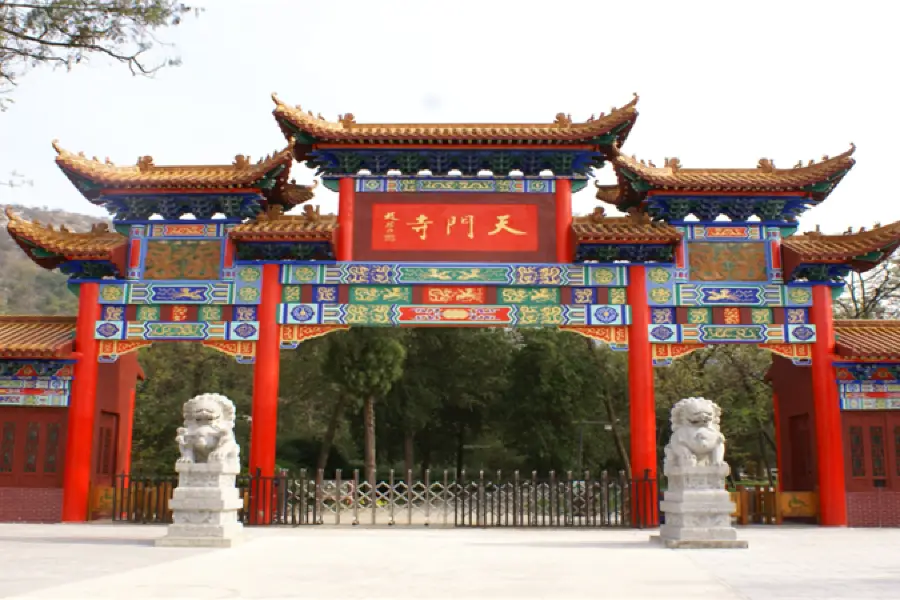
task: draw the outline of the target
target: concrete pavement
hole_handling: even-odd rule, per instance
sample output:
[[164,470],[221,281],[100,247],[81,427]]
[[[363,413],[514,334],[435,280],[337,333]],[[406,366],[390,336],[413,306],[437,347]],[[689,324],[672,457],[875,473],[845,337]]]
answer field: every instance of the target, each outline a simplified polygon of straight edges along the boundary
[[164,534],[164,527],[120,525],[2,525],[0,531],[0,598],[91,599],[189,599],[225,598],[341,600],[362,598],[407,599],[555,598],[564,599],[744,599],[759,600],[900,598],[900,529],[879,530],[764,527],[740,529],[740,535],[750,541],[750,550],[667,550],[648,543],[652,531],[618,530],[509,529],[343,528],[316,527],[248,529],[248,542],[229,550],[155,548],[151,542]]

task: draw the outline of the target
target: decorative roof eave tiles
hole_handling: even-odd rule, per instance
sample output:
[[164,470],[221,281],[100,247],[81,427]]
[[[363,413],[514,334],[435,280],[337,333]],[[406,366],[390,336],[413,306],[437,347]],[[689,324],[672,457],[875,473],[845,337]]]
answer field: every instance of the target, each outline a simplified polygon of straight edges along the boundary
[[336,225],[337,219],[336,214],[320,215],[317,207],[307,204],[302,215],[291,216],[281,214],[280,210],[271,210],[267,213],[262,214],[255,220],[235,226],[228,234],[236,242],[318,242],[322,241],[331,242]]
[[856,320],[835,320],[835,335],[836,339],[835,354],[840,357],[852,359],[882,360],[900,360],[900,321]]
[[[270,188],[273,192],[281,192],[278,188],[286,186],[288,174],[293,160],[293,142],[286,148],[255,163],[248,156],[237,155],[231,165],[181,166],[156,166],[150,156],[141,157],[135,166],[116,166],[108,160],[101,162],[97,158],[87,159],[82,152],[77,154],[64,150],[54,140],[53,145],[58,154],[56,161],[58,165],[88,199],[93,200],[108,190],[175,189],[233,188],[254,188],[264,179],[275,177],[275,186]],[[85,180],[91,182],[89,186],[82,185]]]
[[833,235],[824,235],[817,231],[791,236],[782,240],[783,260],[786,275],[800,264],[845,264],[858,271],[864,271],[872,268],[887,259],[900,244],[900,221],[883,226],[878,224],[870,230],[862,229],[856,232],[849,231],[843,234]]
[[294,131],[302,132],[317,143],[376,144],[380,143],[395,144],[475,144],[486,143],[570,144],[593,143],[597,138],[613,133],[619,143],[623,142],[638,113],[636,109],[638,98],[637,93],[632,101],[620,108],[613,108],[609,114],[603,114],[581,123],[574,123],[568,115],[559,113],[553,123],[545,124],[359,124],[352,114],[340,115],[337,122],[327,121],[321,115],[315,116],[310,112],[305,112],[298,106],[288,106],[273,93],[272,98],[276,105],[273,113],[287,138],[292,140]]
[[[49,225],[45,226],[36,221],[30,222],[15,215],[11,208],[7,207],[6,214],[8,218],[7,229],[10,235],[23,249],[33,261],[45,268],[51,269],[66,261],[107,261],[120,265],[124,262],[127,238],[119,233],[109,230],[109,226],[105,224],[94,225],[91,231],[86,233],[77,233],[69,231],[65,226],[55,229]],[[43,252],[34,252],[38,249]]]
[[575,217],[572,226],[576,243],[629,244],[674,244],[679,242],[683,236],[674,226],[661,222],[653,222],[644,213],[635,213],[627,216],[617,217],[607,217],[602,207],[597,207],[591,215]]
[[778,193],[793,192],[807,194],[816,201],[821,201],[855,163],[852,157],[856,146],[852,144],[849,150],[833,158],[825,157],[818,163],[811,161],[805,166],[800,163],[789,169],[775,168],[773,160],[762,158],[755,169],[683,169],[678,158],[666,158],[662,167],[623,154],[614,148],[610,157],[619,181],[618,190],[611,186],[598,186],[597,199],[614,204],[627,203],[635,196],[628,178],[636,178],[646,183],[647,191],[664,192]]
[[68,358],[72,350],[76,321],[74,317],[1,316],[0,321],[0,358]]

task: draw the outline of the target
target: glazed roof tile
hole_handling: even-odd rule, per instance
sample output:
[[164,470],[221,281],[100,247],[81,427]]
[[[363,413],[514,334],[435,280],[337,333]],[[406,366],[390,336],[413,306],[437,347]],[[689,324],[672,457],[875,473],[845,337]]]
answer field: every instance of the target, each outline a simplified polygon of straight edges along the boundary
[[[108,225],[104,224],[95,225],[92,231],[84,233],[71,232],[65,226],[55,229],[51,226],[25,220],[15,215],[11,208],[7,206],[6,213],[8,218],[7,229],[10,235],[34,261],[46,268],[52,268],[65,260],[106,260],[117,262],[123,258],[127,241],[126,237],[114,231],[110,231]],[[54,256],[38,256],[33,251],[36,247]],[[49,260],[52,264],[41,264]]]
[[811,161],[806,165],[799,163],[792,168],[776,168],[771,159],[760,159],[756,168],[726,169],[683,169],[678,158],[667,158],[662,167],[622,154],[616,147],[609,158],[616,170],[619,181],[619,186],[598,186],[597,199],[611,204],[629,204],[634,202],[635,194],[625,173],[632,174],[647,183],[652,191],[684,192],[763,193],[782,193],[787,192],[808,193],[817,201],[822,200],[830,190],[817,191],[812,187],[827,182],[833,187],[855,163],[852,157],[856,147],[851,144],[851,148],[840,155],[830,158],[826,156],[818,163]]
[[269,213],[260,215],[257,219],[235,226],[228,235],[237,242],[272,241],[332,241],[337,219],[336,215],[318,215],[318,207],[314,208],[307,204],[303,215],[283,215],[276,210]]
[[[287,183],[287,178],[293,159],[292,145],[255,163],[245,156],[237,155],[231,165],[165,166],[155,165],[151,156],[140,157],[134,166],[116,166],[108,160],[102,162],[95,158],[89,159],[81,153],[76,154],[63,149],[54,141],[53,146],[58,154],[56,163],[64,172],[83,192],[89,200],[100,196],[103,188],[120,190],[131,189],[159,189],[174,188],[183,189],[198,188],[251,188],[274,171],[283,168],[277,175],[276,193],[282,193],[288,185],[293,185],[291,193],[296,194],[301,187],[311,191],[310,187]],[[78,178],[89,180],[98,187],[85,191],[79,184]]]
[[76,317],[12,316],[0,316],[0,358],[63,358],[70,354],[75,333]]
[[675,227],[663,222],[652,222],[642,214],[614,217],[605,216],[604,210],[599,206],[592,215],[575,217],[572,227],[577,243],[639,243],[672,244],[679,242],[682,236]]
[[472,144],[487,143],[583,144],[621,128],[617,133],[617,140],[621,143],[637,116],[636,104],[639,96],[621,108],[613,108],[610,113],[575,124],[569,116],[560,112],[553,123],[537,124],[469,124],[457,123],[435,124],[359,124],[352,114],[341,115],[336,123],[304,111],[298,106],[287,105],[273,93],[272,98],[276,105],[273,112],[288,139],[293,139],[291,128],[302,131],[320,143],[352,143],[356,144],[389,143],[407,144],[448,143]]
[[900,321],[858,320],[834,320],[836,341],[835,354],[845,358],[870,359],[883,359],[896,360],[900,359]]
[[801,264],[846,264],[859,271],[870,269],[889,257],[892,252],[900,245],[900,221],[884,226],[877,225],[870,230],[863,230],[835,235],[825,235],[818,232],[810,232],[785,238],[782,242],[782,250],[785,275]]

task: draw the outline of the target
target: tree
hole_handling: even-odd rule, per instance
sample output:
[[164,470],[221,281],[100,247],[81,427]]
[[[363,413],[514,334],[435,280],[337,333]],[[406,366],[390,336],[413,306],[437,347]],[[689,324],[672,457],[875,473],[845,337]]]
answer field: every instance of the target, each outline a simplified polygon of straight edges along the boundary
[[900,259],[895,258],[887,260],[870,270],[863,273],[851,272],[845,279],[845,290],[835,303],[835,317],[847,319],[900,319]]
[[[161,68],[180,63],[176,56],[153,61],[147,57],[147,52],[160,43],[153,35],[157,30],[178,25],[191,8],[176,0],[0,0],[0,93],[9,93],[22,75],[32,68],[41,65],[62,66],[69,69],[96,56],[104,56],[126,65],[134,75],[151,75]],[[7,104],[0,101],[0,109]]]
[[365,475],[371,485],[375,485],[376,463],[375,430],[375,401],[385,397],[402,374],[406,357],[406,350],[402,342],[405,332],[399,329],[353,328],[349,331],[331,334],[328,358],[325,368],[332,382],[340,386],[346,395],[362,403],[364,430]]
[[[595,420],[608,414],[598,392],[605,387],[610,388],[613,377],[597,368],[597,362],[589,353],[589,348],[578,335],[552,330],[523,330],[520,335],[523,342],[514,354],[509,369],[509,384],[502,409],[494,418],[501,428],[504,445],[518,449],[521,467],[543,471],[555,470],[560,471],[573,470],[578,464],[577,432],[585,420]],[[620,378],[619,389],[612,392],[624,397],[624,378]]]

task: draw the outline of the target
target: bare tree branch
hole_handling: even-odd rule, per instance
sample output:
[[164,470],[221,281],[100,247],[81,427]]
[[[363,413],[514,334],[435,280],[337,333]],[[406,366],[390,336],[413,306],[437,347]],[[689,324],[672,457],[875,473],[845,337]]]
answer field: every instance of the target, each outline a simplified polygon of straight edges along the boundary
[[[104,56],[127,65],[132,74],[148,76],[164,67],[180,64],[177,57],[147,58],[151,49],[167,45],[154,36],[156,30],[179,25],[185,14],[198,11],[177,0],[35,0],[28,2],[12,2],[0,0],[0,93],[8,96],[17,84],[17,80],[31,69],[46,64],[66,67],[70,69],[94,56]],[[0,98],[0,111],[11,102],[11,98]]]

